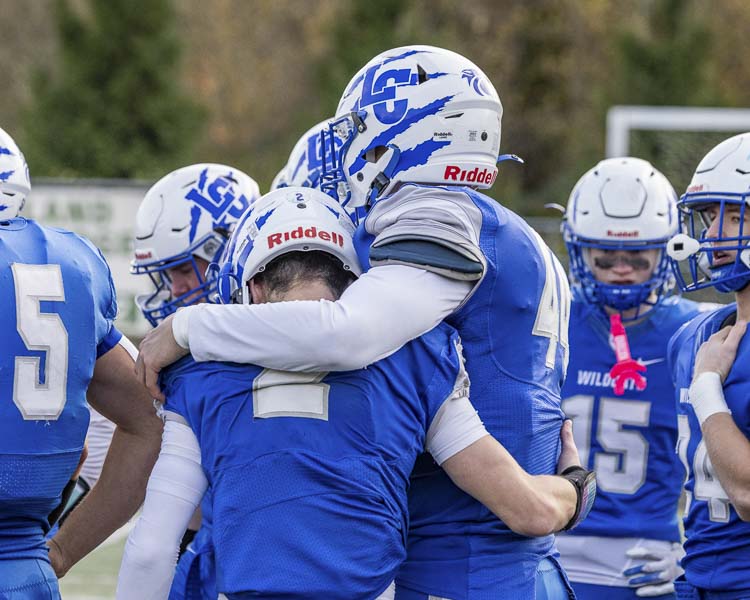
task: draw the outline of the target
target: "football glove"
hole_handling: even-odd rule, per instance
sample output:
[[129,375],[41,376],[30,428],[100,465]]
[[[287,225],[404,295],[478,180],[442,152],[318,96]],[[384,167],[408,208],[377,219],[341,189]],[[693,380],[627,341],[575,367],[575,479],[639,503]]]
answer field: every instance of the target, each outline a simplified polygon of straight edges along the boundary
[[648,548],[636,546],[626,551],[626,557],[641,563],[623,571],[624,576],[629,578],[628,585],[636,589],[636,595],[640,597],[655,597],[675,592],[674,580],[684,572],[679,565],[679,560],[685,555],[680,543],[673,543],[671,548]]

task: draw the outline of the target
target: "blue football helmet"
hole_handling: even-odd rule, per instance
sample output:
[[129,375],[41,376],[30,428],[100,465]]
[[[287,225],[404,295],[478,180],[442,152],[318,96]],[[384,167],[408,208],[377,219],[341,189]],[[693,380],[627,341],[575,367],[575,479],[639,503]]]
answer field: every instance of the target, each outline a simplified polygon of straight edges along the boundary
[[[678,284],[683,291],[693,291],[711,286],[723,293],[738,291],[750,283],[750,224],[745,222],[750,198],[750,133],[744,133],[725,140],[712,149],[700,162],[686,191],[677,204],[680,215],[680,232],[669,242],[668,249]],[[736,226],[738,231],[728,232]],[[682,271],[680,262],[686,267]]]
[[[173,171],[161,179],[148,190],[137,212],[134,242],[134,258],[131,263],[131,274],[148,274],[154,286],[153,291],[136,297],[136,304],[153,327],[179,307],[206,301],[215,302],[216,281],[198,266],[198,258],[209,263],[220,255],[235,224],[260,195],[257,183],[246,174],[232,167],[218,164],[196,164]],[[197,286],[176,297],[172,294],[172,283],[168,270],[188,263],[194,271]]]
[[[570,195],[562,228],[565,243],[569,254],[571,277],[576,290],[587,302],[600,308],[609,307],[620,312],[636,309],[633,319],[639,317],[640,307],[659,304],[675,286],[665,249],[666,243],[677,230],[676,193],[666,178],[647,161],[636,158],[625,157],[603,160],[581,177]],[[649,279],[642,283],[628,284],[610,284],[597,280],[591,268],[589,253],[592,248],[614,251],[623,251],[659,249],[660,255]]]

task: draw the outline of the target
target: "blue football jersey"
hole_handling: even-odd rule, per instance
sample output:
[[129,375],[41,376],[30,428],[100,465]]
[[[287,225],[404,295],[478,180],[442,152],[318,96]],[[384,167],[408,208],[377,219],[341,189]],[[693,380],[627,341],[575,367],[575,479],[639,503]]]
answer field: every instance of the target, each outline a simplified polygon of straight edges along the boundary
[[[687,473],[685,485],[689,500],[684,521],[686,540],[684,544],[686,555],[682,561],[687,581],[695,587],[717,591],[747,589],[750,585],[750,523],[741,521],[715,473],[706,449],[699,424],[691,405],[684,401],[693,375],[694,359],[700,345],[735,315],[736,305],[732,304],[698,316],[681,329],[670,341],[669,357],[679,401],[679,431],[678,452]],[[723,389],[726,402],[739,429],[750,439],[750,336],[745,335],[740,343],[734,363],[724,383]]]
[[[408,193],[429,205],[431,196],[447,198],[473,216],[465,229],[471,229],[483,257],[484,275],[467,301],[446,320],[461,336],[468,375],[471,381],[471,398],[488,431],[503,444],[525,470],[533,474],[555,474],[563,415],[560,405],[560,393],[567,362],[567,333],[570,297],[565,273],[549,248],[524,220],[495,201],[469,188],[405,185],[400,188],[405,212],[413,203],[402,194]],[[534,598],[536,572],[540,559],[552,552],[554,537],[528,538],[515,534],[487,508],[459,489],[431,460],[419,460],[409,493],[410,524],[407,560],[399,571],[398,583],[423,593],[459,600],[504,592],[510,599]],[[367,267],[373,238],[366,220],[356,231],[355,241],[361,261]],[[391,202],[395,196],[379,200],[379,205]],[[405,228],[399,232],[402,239],[409,235]],[[411,223],[407,214],[401,220]]]
[[567,535],[646,538],[674,542],[680,541],[677,511],[683,477],[675,450],[677,439],[677,419],[672,378],[667,365],[667,343],[676,330],[700,311],[697,303],[675,296],[668,298],[649,312],[644,319],[626,328],[632,357],[646,364],[647,387],[641,392],[629,381],[622,396],[615,395],[609,373],[616,360],[610,341],[609,324],[599,310],[576,296],[572,305],[570,325],[570,365],[563,391],[563,409],[573,421],[573,430],[582,463],[597,473],[597,496],[592,510],[584,522]]
[[388,587],[405,555],[408,479],[416,457],[423,449],[427,430],[442,404],[452,393],[461,369],[455,332],[444,324],[388,357],[362,370],[338,373],[289,373],[227,363],[195,363],[188,357],[168,370],[162,381],[167,398],[166,409],[184,416],[201,445],[202,464],[213,493],[213,536],[217,574],[217,591],[225,593],[253,592],[264,598],[312,597],[349,599],[374,597]]
[[86,240],[70,232],[44,227],[30,220],[15,219],[0,224],[0,327],[6,334],[0,355],[0,556],[47,558],[44,534],[48,529],[47,516],[60,500],[62,491],[79,461],[89,421],[86,393],[97,357],[111,349],[121,337],[113,325],[116,312],[115,294],[108,266],[99,252]]

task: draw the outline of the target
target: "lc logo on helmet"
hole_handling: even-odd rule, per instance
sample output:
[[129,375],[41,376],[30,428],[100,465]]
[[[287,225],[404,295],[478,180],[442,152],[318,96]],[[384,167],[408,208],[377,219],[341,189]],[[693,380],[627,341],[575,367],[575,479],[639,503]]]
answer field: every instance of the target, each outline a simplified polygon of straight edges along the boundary
[[191,188],[185,197],[209,213],[217,227],[226,227],[227,215],[238,219],[249,207],[249,200],[242,194],[236,197],[236,186],[234,181],[228,177],[220,176],[209,182],[207,180],[207,168],[201,175],[197,185]]

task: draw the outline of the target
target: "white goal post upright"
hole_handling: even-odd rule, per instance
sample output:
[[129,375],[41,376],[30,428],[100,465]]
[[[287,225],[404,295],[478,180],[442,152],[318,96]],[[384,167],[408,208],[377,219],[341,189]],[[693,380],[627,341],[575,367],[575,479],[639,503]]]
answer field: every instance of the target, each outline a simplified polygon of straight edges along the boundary
[[628,155],[630,147],[630,130],[665,131],[722,131],[738,133],[750,130],[750,109],[659,106],[623,106],[612,106],[607,112],[606,153],[607,158]]

